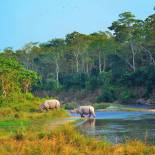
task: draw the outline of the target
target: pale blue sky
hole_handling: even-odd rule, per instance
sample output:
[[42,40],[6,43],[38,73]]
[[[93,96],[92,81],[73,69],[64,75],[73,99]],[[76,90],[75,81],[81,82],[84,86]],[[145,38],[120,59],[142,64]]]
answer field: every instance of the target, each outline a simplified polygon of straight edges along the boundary
[[64,37],[68,33],[75,31],[88,34],[96,31],[103,30],[101,31],[107,30],[107,27],[111,25],[112,21],[117,20],[119,14],[125,11],[130,11],[134,13],[138,18],[143,19],[149,15],[155,12],[153,8],[155,5],[155,0],[0,0],[0,25],[1,23],[0,32],[0,50],[2,50],[6,47],[12,47],[16,49],[23,47],[27,43],[31,41],[34,42],[44,42],[50,40],[51,38]]

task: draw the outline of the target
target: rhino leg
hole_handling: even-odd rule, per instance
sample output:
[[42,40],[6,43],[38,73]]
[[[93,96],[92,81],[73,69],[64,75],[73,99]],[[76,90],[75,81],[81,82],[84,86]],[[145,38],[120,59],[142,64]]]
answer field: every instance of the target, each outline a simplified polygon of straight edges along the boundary
[[46,106],[45,111],[48,112],[48,108]]
[[90,112],[88,117],[90,118],[91,117],[91,113]]
[[84,115],[82,114],[80,114],[82,119],[83,116],[84,118]]
[[95,119],[96,115],[93,113],[94,114],[92,114]]
[[56,110],[59,109],[59,106],[56,106],[55,108]]

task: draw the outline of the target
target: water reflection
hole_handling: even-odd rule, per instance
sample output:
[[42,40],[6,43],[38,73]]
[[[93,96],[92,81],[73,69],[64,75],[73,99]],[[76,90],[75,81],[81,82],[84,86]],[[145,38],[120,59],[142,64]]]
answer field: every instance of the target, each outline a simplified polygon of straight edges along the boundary
[[105,139],[113,143],[122,143],[127,140],[136,139],[152,144],[155,144],[155,113],[137,112],[98,112],[100,113],[96,113],[97,117],[95,121],[95,119],[89,119],[80,126],[79,129],[83,132],[88,135],[94,136],[98,138],[99,136],[101,139]]
[[95,128],[95,124],[96,120],[94,119],[89,119],[82,124],[82,128],[86,129],[90,128],[88,129],[94,129]]
[[96,135],[96,131],[95,126],[96,120],[92,118],[87,119],[80,127],[79,125],[79,128],[80,130],[85,133],[92,136],[94,135],[95,136]]

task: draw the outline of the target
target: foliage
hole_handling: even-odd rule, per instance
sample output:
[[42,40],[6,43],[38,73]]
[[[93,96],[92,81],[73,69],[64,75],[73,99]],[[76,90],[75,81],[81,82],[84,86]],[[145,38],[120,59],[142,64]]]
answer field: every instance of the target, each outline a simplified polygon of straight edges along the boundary
[[148,97],[149,94],[151,94],[154,88],[155,84],[155,78],[154,80],[155,74],[155,67],[154,65],[150,65],[150,66],[138,68],[136,72],[132,73],[125,74],[122,78],[122,81],[126,86],[131,87],[142,87],[146,89],[144,96]]
[[73,102],[69,103],[64,104],[64,108],[69,110],[77,108],[77,103]]
[[[28,70],[24,69],[25,68],[21,66],[20,63],[13,58],[7,58],[3,56],[0,56],[0,94],[1,98],[5,98],[9,99],[9,97],[12,97],[16,95],[14,94],[19,94],[23,92],[24,93],[28,93],[28,92],[32,85],[33,84],[38,80],[38,74],[33,71]],[[15,95],[12,95],[13,94]]]
[[[109,28],[110,31],[101,31],[88,34],[83,34],[75,31],[69,34],[67,34],[65,38],[55,38],[43,43],[29,43],[25,45],[25,47],[19,50],[15,51],[10,47],[5,49],[0,58],[1,75],[0,94],[4,96],[8,95],[8,92],[15,92],[18,94],[22,92],[26,93],[32,90],[32,92],[44,92],[45,96],[48,92],[55,93],[64,92],[67,90],[81,90],[95,92],[97,89],[102,91],[100,98],[107,101],[122,100],[130,98],[134,96],[130,92],[135,92],[135,98],[152,98],[154,91],[154,83],[155,47],[154,45],[155,41],[155,14],[150,15],[144,20],[137,19],[132,12],[125,12],[120,14],[118,20],[112,22],[111,26]],[[39,74],[40,78],[38,82],[36,82],[38,78],[36,72]],[[144,91],[140,96],[139,88]],[[18,62],[14,60],[15,58]]]
[[116,95],[116,91],[117,92],[115,87],[111,85],[109,85],[107,86],[102,88],[102,90],[101,94],[97,99],[98,101],[103,102],[112,102],[116,100],[117,99]]

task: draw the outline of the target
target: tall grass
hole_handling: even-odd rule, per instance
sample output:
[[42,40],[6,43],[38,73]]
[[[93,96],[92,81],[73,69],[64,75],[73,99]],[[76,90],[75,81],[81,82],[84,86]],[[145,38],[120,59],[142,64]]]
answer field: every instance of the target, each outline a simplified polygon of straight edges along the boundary
[[29,133],[29,136],[25,139],[16,139],[14,138],[6,140],[0,140],[0,154],[3,155],[56,155],[109,155],[151,155],[155,154],[155,147],[153,146],[148,146],[138,141],[134,141],[128,142],[124,144],[113,145],[105,142],[98,141],[94,139],[81,135],[72,125],[67,124],[52,131],[48,132],[44,131],[45,133],[41,136],[40,134],[36,133]]

